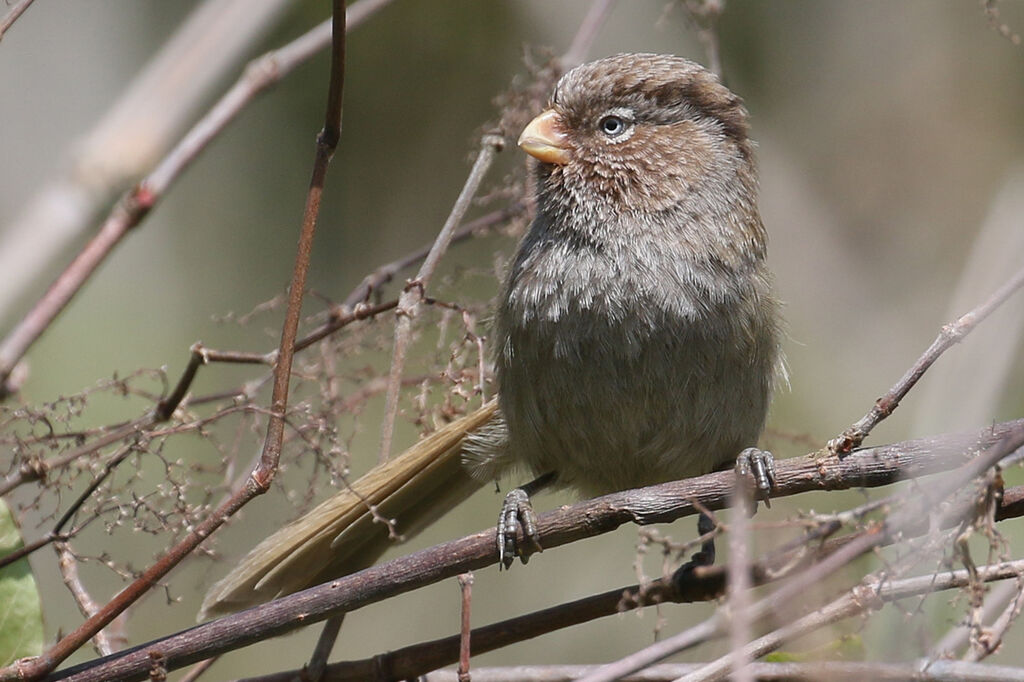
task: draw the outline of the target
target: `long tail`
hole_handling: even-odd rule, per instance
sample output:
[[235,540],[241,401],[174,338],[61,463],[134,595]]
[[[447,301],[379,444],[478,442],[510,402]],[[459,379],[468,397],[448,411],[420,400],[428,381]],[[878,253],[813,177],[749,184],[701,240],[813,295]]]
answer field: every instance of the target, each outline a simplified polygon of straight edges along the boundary
[[[357,481],[261,542],[225,577],[209,589],[198,615],[199,620],[244,609],[368,567],[395,541],[395,533],[407,540],[467,498],[483,484],[469,475],[461,462],[463,436],[490,421],[497,413],[497,402],[493,400],[476,411],[455,421],[425,438],[399,456],[372,469]],[[393,528],[381,522],[381,518],[394,520]]]

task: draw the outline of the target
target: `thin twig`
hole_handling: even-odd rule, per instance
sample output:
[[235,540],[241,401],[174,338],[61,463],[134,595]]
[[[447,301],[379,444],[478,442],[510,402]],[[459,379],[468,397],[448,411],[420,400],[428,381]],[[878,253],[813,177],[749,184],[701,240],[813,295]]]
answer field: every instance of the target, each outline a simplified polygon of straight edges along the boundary
[[123,460],[132,452],[136,450],[136,445],[132,443],[121,447],[105,464],[103,472],[90,483],[87,487],[65,511],[51,530],[42,537],[0,558],[0,569],[52,542],[67,540],[72,534],[64,533],[63,528],[77,512],[84,503]]
[[962,660],[972,662],[979,662],[997,651],[1001,646],[1006,633],[1011,625],[1016,621],[1024,604],[1024,592],[1021,587],[1024,582],[1024,576],[1019,576],[1015,582],[1001,585],[1000,596],[1009,592],[1009,598],[998,618],[993,623],[991,627],[983,628],[978,638],[977,646],[973,647],[964,654]]
[[214,656],[213,658],[207,659],[196,664],[181,678],[180,682],[194,682],[198,679],[217,662],[218,658]]
[[[91,597],[80,579],[77,568],[77,561],[69,546],[66,542],[55,542],[54,547],[58,555],[58,566],[64,583],[71,593],[84,618],[90,618],[99,611],[99,607]],[[92,640],[97,652],[101,655],[110,655],[115,649],[104,631],[100,630],[93,635]]]
[[486,134],[481,141],[481,148],[464,185],[448,217],[417,274],[404,289],[399,299],[392,357],[389,373],[389,382],[385,400],[385,412],[382,421],[379,461],[384,462],[389,458],[394,427],[397,416],[401,378],[412,329],[412,320],[424,298],[427,287],[436,267],[449,245],[454,234],[478,189],[495,156],[504,147],[504,139],[498,134]]
[[866,415],[828,443],[828,448],[833,454],[844,455],[860,445],[877,424],[893,413],[901,401],[936,360],[950,347],[959,342],[1013,294],[1024,285],[1024,268],[1022,268],[986,300],[954,322],[943,327],[936,339],[899,381],[883,396],[876,400],[875,404]]
[[[348,309],[367,301],[380,286],[392,280],[396,274],[426,258],[433,244],[427,244],[421,248],[389,263],[380,266],[364,278],[360,284],[348,295],[342,304],[342,309]],[[517,201],[465,224],[456,231],[451,240],[453,244],[466,239],[482,230],[520,215],[525,211],[525,203]]]
[[0,482],[0,496],[29,481],[43,478],[48,471],[58,469],[79,458],[136,434],[153,424],[153,415],[147,415],[128,423],[117,427],[88,444],[73,449],[44,461],[31,461],[25,462]]
[[458,676],[458,682],[471,682],[470,672],[471,642],[471,635],[472,629],[471,620],[472,587],[474,579],[472,572],[468,572],[457,577],[461,595],[461,616]]
[[[752,642],[746,647],[744,653],[751,658],[756,658],[776,650],[799,637],[842,620],[876,610],[886,603],[916,595],[927,594],[970,584],[975,578],[969,570],[963,569],[949,574],[927,575],[897,580],[891,580],[883,576],[870,576],[848,592],[832,602],[815,610],[807,615]],[[723,657],[679,678],[679,682],[707,682],[724,679],[728,673],[729,658]],[[984,581],[1007,578],[1006,569],[1015,565],[1018,577],[1024,569],[1024,562],[1017,561],[981,568],[978,578]],[[1024,675],[1024,671],[1017,669],[1018,673]]]
[[[170,418],[185,398],[194,381],[201,366],[216,362],[224,363],[274,365],[277,355],[277,349],[260,353],[237,351],[220,351],[196,342],[190,349],[190,359],[170,394],[161,400],[152,412],[101,435],[95,440],[48,460],[26,462],[0,481],[0,497],[26,483],[44,477],[46,472],[58,469],[80,458],[133,435],[155,435],[149,430],[155,425]],[[295,343],[296,353],[352,323],[372,318],[397,306],[397,300],[371,305],[363,303],[375,289],[402,270],[424,259],[429,251],[427,246],[392,262],[378,267],[351,292],[342,305],[333,309],[327,321]],[[526,208],[521,202],[515,202],[504,208],[494,211],[464,225],[453,236],[452,242],[461,241],[480,231],[521,214]],[[244,390],[236,389],[190,399],[189,403],[194,405],[239,395]]]
[[[971,628],[969,623],[961,622],[947,632],[940,641],[929,650],[929,658],[937,659],[954,657],[958,651],[967,646],[969,640]],[[981,617],[986,620],[990,618],[997,609],[1002,609],[1015,598],[1019,591],[1019,586],[1009,583],[1005,583],[1000,585],[986,597]]]
[[[195,111],[253,44],[291,5],[285,0],[208,0],[199,4],[140,70],[92,129],[72,146],[26,202],[20,214],[0,232],[0,268],[6,280],[0,291],[0,310],[8,310],[34,286],[40,274],[52,270],[71,242],[92,234],[95,220],[122,192],[152,169],[153,160],[161,157],[193,119]],[[109,242],[111,234],[105,232],[87,247],[88,259],[76,258],[70,273],[62,274],[21,325],[0,347],[0,391],[14,388],[7,379],[30,340],[46,328],[45,320],[75,288],[72,280],[90,268],[102,242]]]
[[32,4],[34,0],[22,0],[14,6],[0,22],[0,41],[10,28],[17,20],[28,8]]
[[[478,628],[471,632],[472,649],[478,655],[599,618],[667,601],[674,601],[671,588],[664,579],[643,584],[622,587]],[[365,659],[339,662],[328,667],[324,677],[329,680],[359,680],[371,678],[386,669],[397,679],[410,678],[458,661],[462,636],[455,635],[405,647]],[[750,567],[754,584],[761,585],[780,579],[801,567],[792,557],[796,556],[807,563],[830,553],[856,536],[847,536],[821,546],[819,552],[807,549],[839,528],[831,521],[823,521],[818,532],[809,533],[801,539],[778,548]],[[695,568],[688,581],[684,602],[714,600],[723,593],[723,577],[730,567],[719,565]],[[1008,489],[1000,515],[1004,518],[1020,516],[1024,488]],[[247,680],[247,682],[290,682],[299,671],[286,671]],[[866,514],[875,508],[872,502],[857,509]]]
[[314,682],[321,679],[331,653],[343,623],[345,613],[326,620],[310,660],[305,669],[305,678]]

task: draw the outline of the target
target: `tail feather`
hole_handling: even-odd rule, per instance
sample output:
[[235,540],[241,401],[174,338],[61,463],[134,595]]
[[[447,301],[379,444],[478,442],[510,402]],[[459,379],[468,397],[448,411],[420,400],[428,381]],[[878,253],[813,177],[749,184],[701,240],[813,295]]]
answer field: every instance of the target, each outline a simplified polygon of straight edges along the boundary
[[[371,566],[391,544],[411,537],[470,496],[484,482],[468,475],[461,463],[463,438],[495,417],[498,408],[495,400],[450,424],[423,439],[401,455],[372,469],[357,481],[261,542],[225,577],[208,590],[197,619],[234,612]],[[398,538],[380,518],[393,519]]]

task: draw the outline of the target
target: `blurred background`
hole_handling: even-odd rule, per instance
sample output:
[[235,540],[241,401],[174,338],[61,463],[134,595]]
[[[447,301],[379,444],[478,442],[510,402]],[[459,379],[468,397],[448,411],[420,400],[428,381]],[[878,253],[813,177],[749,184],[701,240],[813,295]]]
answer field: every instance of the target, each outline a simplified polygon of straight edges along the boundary
[[[979,303],[1024,262],[1024,49],[993,28],[982,4],[972,0],[729,2],[718,26],[725,80],[747,103],[759,149],[762,216],[771,236],[770,258],[790,328],[786,348],[792,385],[775,398],[765,444],[783,458],[812,451],[862,415],[931,342],[942,325]],[[151,216],[119,248],[29,354],[30,373],[18,399],[38,406],[140,368],[165,368],[176,379],[197,339],[215,348],[264,351],[276,346],[282,310],[273,309],[246,325],[224,322],[282,293],[287,285],[328,80],[325,52],[255,101],[179,180]],[[329,175],[309,286],[321,296],[339,302],[369,271],[433,240],[463,184],[482,131],[500,117],[494,98],[528,75],[523,54],[565,53],[590,4],[587,0],[394,1],[349,35],[343,137]],[[101,0],[88,3],[36,3],[0,43],[0,238],[163,43],[200,2]],[[942,358],[868,444],[989,424],[1024,414],[1024,296],[1017,294],[973,335]],[[545,553],[506,573],[492,567],[476,575],[472,618],[480,625],[634,582],[637,529],[631,528]],[[296,513],[283,487],[302,484],[301,462],[273,493],[253,503],[220,537],[220,560],[198,559],[170,574],[166,591],[155,592],[133,612],[127,635],[133,645],[191,625],[202,594],[253,543]],[[584,663],[618,658],[711,613],[714,605],[691,605],[608,618],[480,657],[474,664]],[[332,660],[363,657],[458,631],[458,589],[453,579],[348,615]],[[668,52],[706,62],[705,52],[681,5],[663,0],[616,2],[587,58],[627,51]],[[448,298],[487,304],[515,235],[495,234],[454,246],[444,260],[441,285]],[[941,596],[912,634],[895,608],[861,632],[865,657],[885,660],[916,656],[964,613]],[[314,646],[316,627],[288,636],[288,646],[263,646],[227,656],[208,677],[218,679],[301,666]],[[493,526],[500,499],[488,486],[457,512],[392,555]],[[324,3],[298,2],[245,54],[213,94],[232,83],[245,60],[285,43],[327,17]],[[32,558],[44,598],[48,639],[81,621],[45,549]],[[133,569],[145,568],[167,541],[98,524],[80,542],[106,543]],[[382,397],[376,396],[348,438],[355,476],[374,463]],[[754,521],[770,523],[802,510],[833,511],[861,503],[866,492],[804,496],[779,503]],[[80,238],[0,315],[3,334],[15,323],[82,243]],[[263,369],[215,366],[202,370],[195,392],[213,392],[262,376]],[[132,419],[140,412],[129,400],[97,402],[83,418],[93,426]],[[94,561],[84,575],[100,603],[124,583]],[[498,191],[525,161],[509,146],[484,185]],[[168,458],[220,458],[216,450],[197,439],[172,445]],[[1024,32],[1024,3],[996,4],[1010,31]],[[44,514],[28,508],[22,531],[31,538],[45,530]],[[692,518],[659,530],[681,541],[696,534]],[[1024,665],[1024,646],[1005,646],[994,662]],[[387,356],[372,345],[356,363],[385,367]],[[1022,540],[1017,521],[1000,525],[1014,550]],[[537,499],[543,511],[572,500],[558,493]],[[722,648],[712,645],[681,660],[705,660]],[[35,493],[21,490],[12,498],[25,509]],[[399,445],[411,443],[415,429],[404,423]],[[660,574],[659,556],[643,567],[648,576]],[[474,208],[471,217],[501,206],[494,201]],[[324,307],[314,296],[305,305],[309,314]],[[326,479],[315,500],[331,492]]]

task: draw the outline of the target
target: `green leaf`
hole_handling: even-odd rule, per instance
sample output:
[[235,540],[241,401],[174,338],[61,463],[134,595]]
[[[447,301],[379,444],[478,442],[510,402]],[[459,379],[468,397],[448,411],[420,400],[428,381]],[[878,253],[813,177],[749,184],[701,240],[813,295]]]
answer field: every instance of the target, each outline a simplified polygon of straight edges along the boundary
[[[5,666],[22,657],[40,655],[43,645],[43,628],[41,604],[36,583],[27,559],[23,558],[0,570],[0,666]],[[24,546],[14,518],[5,502],[0,498],[0,558]]]

